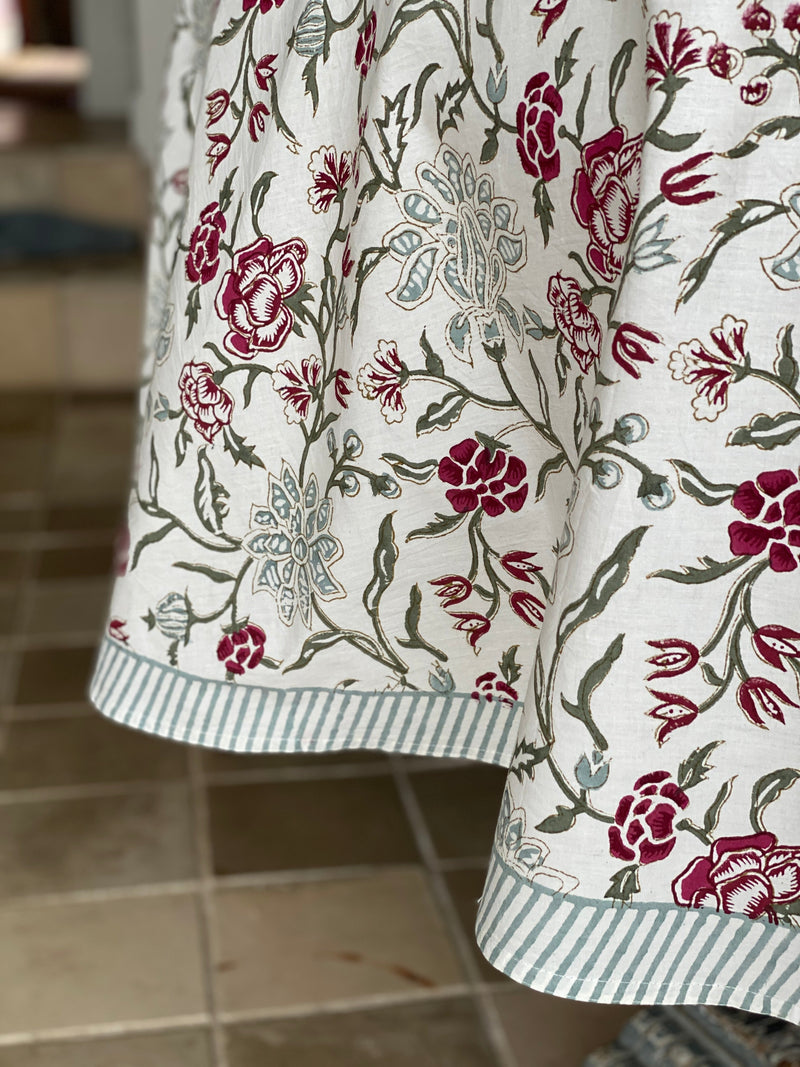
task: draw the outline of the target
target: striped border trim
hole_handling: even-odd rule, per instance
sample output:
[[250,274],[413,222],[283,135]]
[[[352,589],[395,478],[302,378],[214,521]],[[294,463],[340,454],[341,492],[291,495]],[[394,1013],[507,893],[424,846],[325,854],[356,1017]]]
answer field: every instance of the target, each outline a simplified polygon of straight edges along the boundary
[[314,688],[272,688],[199,678],[137,654],[106,637],[100,647],[89,688],[89,699],[99,711],[116,722],[167,738],[210,747],[243,752],[320,751],[363,748],[420,755],[468,758],[508,766],[511,760],[524,707],[521,701],[512,705],[456,693],[392,691],[381,692]]
[[494,851],[475,926],[479,947],[491,964],[517,982],[545,993],[583,1001],[635,1004],[696,1004],[725,1005],[800,1023],[800,930],[706,910],[687,909],[671,904],[636,902],[620,907],[608,902],[561,894],[526,879],[506,865]]

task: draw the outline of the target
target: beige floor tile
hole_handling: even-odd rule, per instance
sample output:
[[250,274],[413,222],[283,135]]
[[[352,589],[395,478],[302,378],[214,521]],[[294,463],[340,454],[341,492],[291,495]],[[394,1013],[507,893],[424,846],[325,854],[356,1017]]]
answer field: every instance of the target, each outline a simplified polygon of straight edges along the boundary
[[86,714],[54,719],[16,719],[8,723],[5,748],[0,754],[0,790],[27,789],[109,783],[180,780],[186,776],[188,746],[152,736],[141,731],[120,726],[87,706]]
[[127,493],[131,470],[135,412],[132,404],[125,396],[116,401],[93,404],[85,403],[72,405],[62,414],[55,439],[51,491],[52,503],[86,504],[122,500]]
[[417,991],[462,982],[460,968],[427,888],[423,873],[416,869],[378,871],[362,878],[263,888],[219,891],[216,898],[219,955],[216,970],[221,1003],[224,1010],[249,1010],[321,1003],[382,993]]
[[0,464],[0,494],[40,492],[44,489],[47,473],[47,465],[49,457],[49,441],[44,435],[32,434],[15,436],[2,436],[2,464]]
[[494,1001],[518,1067],[530,1067],[533,1061],[536,1067],[580,1067],[588,1053],[613,1040],[637,1008],[629,1006],[582,1003],[539,993],[529,989],[519,988],[494,995]]
[[464,998],[437,998],[429,1001],[351,1012],[322,1013],[308,1017],[244,1024],[229,1028],[227,1036],[230,1067],[374,1067],[377,1063],[387,1067],[492,1067],[495,1063],[472,1002]]
[[[34,586],[29,595],[27,616],[23,629],[26,634],[59,634],[82,631],[99,632],[105,622],[109,598],[109,581],[103,577],[78,581],[68,579],[40,583]],[[39,566],[43,562],[40,556]],[[41,553],[46,558],[48,553]]]
[[195,875],[196,867],[192,822],[187,791],[180,786],[124,795],[0,804],[0,898],[186,880]]
[[56,176],[54,172],[52,156],[43,152],[19,151],[4,151],[0,156],[0,210],[13,210],[52,206],[56,193]]
[[191,894],[41,906],[0,905],[0,990],[0,1033],[16,1033],[138,1020],[164,1019],[206,1012],[206,1005],[201,970],[198,904]]
[[148,221],[149,180],[143,165],[132,150],[123,146],[118,147],[98,145],[77,147],[59,152],[54,160],[57,180],[57,204],[60,209],[79,217],[96,221],[130,226],[142,230]]
[[4,1048],[0,1047],[0,1067],[214,1067],[210,1038],[206,1030],[188,1030],[151,1034],[142,1034],[82,1041],[48,1042]]
[[61,294],[64,312],[64,344],[66,355],[67,379],[71,387],[81,389],[134,388],[140,376],[143,294],[143,284],[138,272],[113,272],[106,275],[97,273],[77,275],[63,279]]
[[2,327],[0,338],[0,389],[15,388],[54,387],[64,382],[63,343],[58,317],[58,291],[54,280],[11,280],[3,278],[0,282],[0,320]]

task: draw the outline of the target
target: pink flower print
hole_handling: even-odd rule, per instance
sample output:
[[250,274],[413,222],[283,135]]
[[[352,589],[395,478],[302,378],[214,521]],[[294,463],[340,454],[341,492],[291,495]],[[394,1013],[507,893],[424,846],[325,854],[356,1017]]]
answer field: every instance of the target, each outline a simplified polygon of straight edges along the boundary
[[276,245],[268,235],[235,253],[233,267],[223,277],[216,301],[217,314],[228,323],[229,329],[224,342],[226,350],[242,359],[251,360],[258,354],[274,352],[282,346],[294,326],[294,317],[284,300],[295,294],[303,283],[303,264],[307,256],[307,245],[298,237]]
[[782,19],[782,24],[785,29],[789,30],[794,37],[800,38],[800,3],[791,3],[786,9]]
[[766,728],[762,713],[784,725],[785,723],[782,706],[800,707],[775,683],[768,679],[760,677],[752,677],[740,684],[737,693],[737,702],[748,720],[755,725]]
[[326,212],[334,202],[342,196],[352,175],[352,155],[346,151],[338,155],[335,147],[321,147],[311,154],[308,168],[313,177],[313,183],[308,192],[308,201],[315,213]]
[[491,620],[482,614],[474,612],[453,612],[451,616],[457,620],[453,628],[466,634],[469,644],[477,654],[479,650],[477,643],[491,629]]
[[662,176],[660,184],[660,191],[667,201],[680,206],[691,206],[713,199],[719,193],[708,189],[699,189],[712,175],[697,172],[697,168],[703,166],[715,153],[706,151],[694,155],[684,160],[679,164],[667,169]]
[[322,364],[316,354],[302,360],[299,372],[289,360],[276,366],[272,376],[272,386],[285,402],[284,413],[289,423],[298,423],[307,417],[322,374]]
[[217,169],[221,163],[227,156],[230,151],[231,145],[230,139],[225,134],[211,134],[209,137],[209,145],[206,152],[206,156],[210,165],[210,179],[214,177]]
[[560,174],[560,160],[555,131],[556,119],[561,116],[563,109],[562,99],[556,87],[551,83],[548,73],[541,72],[531,77],[526,86],[524,99],[518,105],[516,119],[517,135],[517,150],[524,171],[534,178],[550,182]]
[[194,229],[191,236],[186,261],[186,275],[189,281],[205,284],[212,280],[216,275],[219,267],[220,241],[227,225],[225,217],[219,209],[219,204],[215,201],[207,206],[201,213],[198,225]]
[[797,475],[788,468],[761,473],[754,481],[748,480],[741,484],[732,497],[732,504],[749,522],[735,521],[728,526],[732,554],[755,556],[769,550],[769,563],[772,570],[778,572],[794,571],[798,566],[798,550],[800,546],[800,492]]
[[619,275],[639,198],[639,184],[642,136],[628,139],[625,127],[615,126],[602,137],[585,145],[581,153],[581,166],[576,172],[573,185],[572,206],[576,219],[591,235],[586,258],[605,280],[613,281]]
[[243,0],[243,11],[248,11],[260,4],[260,14],[265,14],[274,8],[279,9],[285,0]]
[[500,562],[503,567],[510,575],[518,580],[531,583],[535,581],[533,574],[542,571],[542,567],[531,562],[536,553],[522,550],[514,550],[506,553],[501,557]]
[[429,582],[436,590],[435,595],[441,599],[444,608],[448,609],[454,605],[460,603],[469,597],[473,590],[472,583],[467,579],[459,575],[446,575]]
[[663,82],[669,73],[680,75],[705,65],[709,49],[717,42],[716,35],[696,27],[692,29],[683,26],[681,15],[664,11],[650,19],[646,60],[647,86],[650,90]]
[[623,323],[616,329],[612,342],[612,355],[619,366],[636,379],[641,378],[641,371],[636,363],[655,363],[654,359],[643,342],[654,344],[660,343],[660,338],[653,332],[631,323]]
[[699,652],[696,646],[692,643],[679,638],[671,638],[660,640],[651,640],[647,642],[651,647],[661,650],[656,654],[646,661],[657,669],[646,676],[646,680],[650,681],[657,678],[677,676],[690,670],[696,665],[699,659]]
[[673,898],[678,905],[693,908],[709,908],[725,914],[741,914],[753,919],[765,917],[772,923],[778,922],[775,906],[792,904],[800,899],[800,848],[780,846],[772,833],[763,832],[745,836],[720,838],[712,844],[709,855],[695,858],[672,883]]
[[707,65],[712,74],[722,79],[731,80],[741,71],[744,61],[744,56],[740,51],[719,41],[709,49],[707,57]]
[[396,341],[379,340],[378,349],[374,354],[375,363],[367,363],[358,371],[357,384],[360,392],[368,400],[380,400],[381,412],[386,422],[390,424],[402,421],[406,408],[402,390],[408,379],[408,370],[398,356]]
[[742,14],[742,24],[745,29],[762,39],[766,39],[774,35],[776,24],[775,15],[758,0],[755,0],[747,6]]
[[677,694],[650,690],[651,695],[661,702],[646,714],[660,722],[655,735],[660,747],[674,730],[691,724],[696,718],[699,712],[697,705],[689,699]]
[[217,657],[220,662],[224,662],[227,671],[230,675],[241,676],[248,670],[255,669],[263,658],[266,635],[263,629],[255,624],[249,622],[241,629],[231,634],[227,634],[220,640],[217,650]]
[[266,129],[266,120],[270,114],[269,110],[263,102],[258,102],[252,109],[248,121],[248,130],[252,141],[257,142]]
[[669,856],[675,845],[674,821],[677,814],[688,806],[689,799],[685,792],[672,780],[669,772],[661,770],[645,774],[634,783],[634,792],[622,797],[615,812],[615,824],[608,829],[611,856],[629,863],[634,862],[646,864],[662,860]]
[[511,608],[520,619],[533,628],[537,628],[542,624],[545,607],[543,602],[526,590],[516,590],[510,594],[509,601]]
[[109,636],[123,644],[128,644],[130,636],[125,630],[128,621],[114,617],[109,621],[108,630]]
[[257,85],[263,91],[268,91],[270,87],[270,83],[276,71],[275,62],[277,58],[277,54],[268,54],[261,57],[254,68],[254,77]]
[[691,403],[696,420],[714,421],[727,406],[729,387],[744,375],[746,368],[745,333],[748,325],[746,320],[739,320],[729,314],[724,316],[721,325],[710,332],[716,351],[710,353],[698,339],[683,343],[669,357],[668,365],[673,379],[693,386],[697,392]]
[[753,106],[759,106],[765,102],[771,94],[772,88],[771,80],[763,74],[753,76],[746,84],[740,86],[740,94],[742,101],[746,104]]
[[372,62],[375,48],[377,27],[377,19],[374,8],[370,13],[363,28],[358,37],[354,59],[354,64],[362,79],[366,77]]
[[226,113],[230,103],[230,95],[225,89],[218,89],[206,95],[206,112],[207,116],[206,127],[211,126],[220,120]]
[[340,368],[335,371],[334,376],[334,391],[337,402],[344,408],[348,408],[347,397],[352,394],[352,389],[350,385],[351,380],[351,376],[349,372]]
[[555,324],[567,342],[573,357],[582,371],[586,373],[599,354],[602,341],[602,334],[599,321],[589,307],[583,302],[582,287],[577,280],[557,273],[549,279],[548,290],[548,299],[553,309]]
[[531,15],[543,17],[543,21],[540,27],[537,39],[539,45],[544,41],[549,30],[556,20],[560,18],[566,9],[568,0],[535,0]]
[[782,671],[787,669],[782,659],[800,658],[800,632],[779,624],[768,624],[757,629],[752,637],[753,645],[758,656],[772,666]]
[[437,474],[441,481],[453,487],[444,493],[457,513],[473,512],[481,506],[487,515],[495,517],[509,510],[515,513],[521,509],[527,497],[529,487],[524,480],[528,470],[522,460],[503,449],[496,449],[493,455],[474,438],[469,438],[451,447],[447,456],[440,461]]
[[205,440],[211,443],[218,432],[231,422],[234,404],[231,396],[215,382],[211,366],[206,363],[187,362],[183,367],[179,380],[179,387],[182,406],[195,428]]
[[510,685],[494,671],[482,673],[475,681],[475,688],[471,695],[475,699],[483,698],[490,702],[495,701],[502,704],[513,706],[519,698],[518,691]]

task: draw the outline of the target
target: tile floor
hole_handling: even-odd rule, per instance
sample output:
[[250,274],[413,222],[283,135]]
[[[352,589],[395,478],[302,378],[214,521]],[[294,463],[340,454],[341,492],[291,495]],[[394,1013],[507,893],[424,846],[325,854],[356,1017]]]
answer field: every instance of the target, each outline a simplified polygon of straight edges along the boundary
[[0,394],[0,651],[0,1067],[371,1067],[578,1067],[587,1052],[615,1036],[630,1011],[554,1000],[517,987],[479,958],[471,931],[504,776],[492,767],[361,753],[237,757],[158,741],[105,721],[85,703],[84,692],[98,630],[103,623],[113,548],[130,462],[134,410],[129,395]]

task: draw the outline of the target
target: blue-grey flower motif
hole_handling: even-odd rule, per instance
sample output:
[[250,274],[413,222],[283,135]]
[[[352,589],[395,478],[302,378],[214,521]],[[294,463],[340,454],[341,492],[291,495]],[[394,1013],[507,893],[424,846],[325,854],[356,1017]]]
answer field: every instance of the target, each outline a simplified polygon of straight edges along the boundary
[[385,235],[384,243],[394,258],[403,264],[397,286],[387,295],[402,308],[413,309],[429,299],[438,281],[459,308],[446,326],[446,340],[454,356],[471,364],[474,352],[482,352],[482,345],[496,345],[512,336],[520,348],[524,338],[522,320],[504,295],[509,272],[517,272],[526,264],[526,236],[524,230],[514,230],[517,208],[515,201],[494,196],[494,181],[488,173],[478,174],[470,155],[461,156],[446,144],[440,149],[434,164],[423,162],[415,170],[419,188],[399,191],[396,198],[405,220]]
[[526,810],[521,807],[512,808],[512,802],[508,788],[504,793],[495,839],[495,849],[502,862],[526,880],[532,882],[539,881],[557,892],[568,893],[579,887],[579,878],[546,864],[551,849],[544,841],[526,834]]
[[293,469],[284,460],[280,477],[269,475],[268,505],[253,505],[251,512],[251,528],[243,538],[242,547],[256,562],[253,591],[265,590],[275,597],[279,618],[286,626],[292,625],[298,613],[303,623],[310,628],[312,596],[328,601],[345,596],[345,590],[331,573],[330,566],[342,556],[342,545],[330,532],[332,509],[332,499],[320,496],[315,474],[310,477],[305,487],[301,487]]
[[669,250],[676,238],[662,237],[662,231],[668,220],[667,214],[642,229],[636,238],[632,254],[632,268],[639,273],[648,272],[679,261]]

